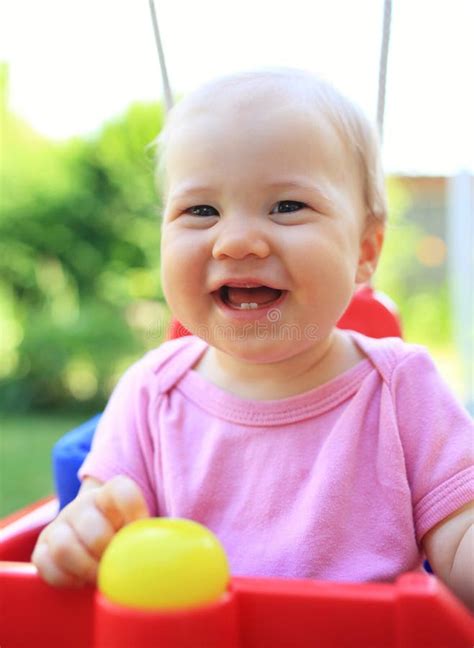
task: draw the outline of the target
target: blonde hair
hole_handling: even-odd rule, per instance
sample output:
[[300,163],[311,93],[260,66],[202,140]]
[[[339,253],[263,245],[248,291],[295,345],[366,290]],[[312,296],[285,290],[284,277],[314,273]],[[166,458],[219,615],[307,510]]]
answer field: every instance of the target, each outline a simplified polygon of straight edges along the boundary
[[245,110],[252,106],[257,98],[272,97],[283,90],[286,102],[291,101],[292,93],[300,106],[302,98],[306,108],[311,112],[320,111],[326,116],[348,148],[360,173],[364,203],[368,217],[385,222],[387,213],[384,176],[382,168],[379,138],[374,125],[370,122],[361,109],[343,95],[328,82],[307,71],[288,68],[272,68],[239,73],[221,77],[207,83],[188,95],[171,110],[164,127],[155,142],[157,146],[157,177],[163,188],[165,184],[166,168],[166,149],[172,132],[191,109],[195,110],[196,105],[208,108],[216,98],[224,98],[240,109]]

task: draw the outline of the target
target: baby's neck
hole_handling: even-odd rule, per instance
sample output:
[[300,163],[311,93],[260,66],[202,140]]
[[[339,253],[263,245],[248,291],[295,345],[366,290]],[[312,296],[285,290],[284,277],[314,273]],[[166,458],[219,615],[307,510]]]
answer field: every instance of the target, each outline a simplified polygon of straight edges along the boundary
[[254,364],[241,361],[211,346],[194,367],[195,371],[217,386],[242,398],[257,400],[272,400],[290,397],[308,391],[329,381],[356,365],[365,357],[347,333],[335,329],[324,343],[291,358],[274,363]]

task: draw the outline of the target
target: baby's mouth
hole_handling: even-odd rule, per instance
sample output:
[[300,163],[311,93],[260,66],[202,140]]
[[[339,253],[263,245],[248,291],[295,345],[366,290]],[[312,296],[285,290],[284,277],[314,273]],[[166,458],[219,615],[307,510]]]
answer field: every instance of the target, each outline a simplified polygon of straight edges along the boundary
[[282,290],[272,288],[264,285],[250,288],[240,287],[236,287],[224,285],[219,289],[218,293],[221,300],[229,307],[239,310],[248,310],[261,308],[269,306],[280,298],[283,292]]

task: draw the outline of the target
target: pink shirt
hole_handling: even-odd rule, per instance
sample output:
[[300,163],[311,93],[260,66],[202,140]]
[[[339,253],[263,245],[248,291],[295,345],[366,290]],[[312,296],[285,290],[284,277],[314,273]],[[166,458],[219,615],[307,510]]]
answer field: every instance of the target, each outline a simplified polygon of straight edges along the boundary
[[395,338],[375,340],[353,332],[349,333],[368,358],[328,383],[301,394],[280,400],[254,401],[240,398],[209,383],[191,368],[208,346],[199,338],[187,337],[167,342],[132,366],[120,380],[99,423],[92,450],[79,472],[105,481],[118,474],[128,475],[140,485],[152,515],[191,518],[213,530],[224,544],[233,575],[271,576],[346,581],[390,580],[421,565],[420,539],[435,525],[473,497],[473,422],[444,384],[425,350]]

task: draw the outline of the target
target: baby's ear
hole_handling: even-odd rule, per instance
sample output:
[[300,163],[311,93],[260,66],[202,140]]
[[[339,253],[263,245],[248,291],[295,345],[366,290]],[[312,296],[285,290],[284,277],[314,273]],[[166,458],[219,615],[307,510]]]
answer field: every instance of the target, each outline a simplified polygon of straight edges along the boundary
[[368,282],[376,269],[382,248],[384,237],[384,223],[379,220],[371,219],[365,228],[361,236],[360,244],[359,257],[355,280],[357,284]]

